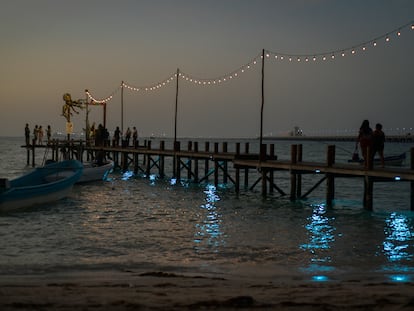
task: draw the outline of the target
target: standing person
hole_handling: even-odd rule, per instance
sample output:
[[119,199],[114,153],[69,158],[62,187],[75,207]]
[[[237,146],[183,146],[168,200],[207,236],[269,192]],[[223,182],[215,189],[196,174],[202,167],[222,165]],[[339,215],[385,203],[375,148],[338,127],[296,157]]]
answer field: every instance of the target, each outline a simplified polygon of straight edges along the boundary
[[43,140],[44,132],[42,126],[39,126],[38,131],[38,141],[41,146],[43,144]]
[[113,136],[115,146],[119,146],[119,141],[121,136],[121,132],[118,126],[117,126],[114,132],[114,138]]
[[377,123],[374,130],[372,138],[372,159],[373,159],[377,151],[380,157],[381,165],[383,168],[384,166],[384,152],[385,135],[383,131],[382,130],[382,124],[378,123]]
[[26,146],[29,146],[30,144],[30,131],[28,123],[26,123],[25,130],[25,138]]
[[138,133],[136,128],[134,125],[132,133],[133,139],[133,144],[135,148],[137,143],[138,137]]
[[52,133],[51,132],[51,128],[49,124],[47,127],[47,132],[46,130],[47,136],[47,144],[50,144],[51,142],[51,137]]
[[368,120],[364,120],[361,125],[360,129],[359,130],[358,141],[360,145],[361,150],[364,161],[365,167],[366,169],[368,166],[368,149],[372,149],[372,136],[373,132],[371,128]]
[[95,146],[104,146],[104,129],[102,124],[99,124],[97,129],[95,131]]
[[36,145],[38,137],[38,125],[35,125],[33,132],[33,145]]
[[130,142],[131,135],[131,131],[129,127],[128,127],[125,134],[126,143],[126,147],[128,147]]

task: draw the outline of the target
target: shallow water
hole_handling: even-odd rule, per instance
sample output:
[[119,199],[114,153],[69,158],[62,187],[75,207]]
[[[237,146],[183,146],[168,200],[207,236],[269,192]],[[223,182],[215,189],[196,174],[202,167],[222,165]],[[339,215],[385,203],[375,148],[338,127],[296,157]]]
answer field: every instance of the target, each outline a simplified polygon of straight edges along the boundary
[[[341,279],[346,275],[372,274],[396,281],[414,281],[414,213],[409,209],[409,183],[387,183],[375,185],[374,212],[365,211],[362,207],[363,184],[353,179],[338,180],[334,208],[327,209],[324,203],[325,190],[322,185],[304,201],[292,202],[276,193],[263,199],[258,188],[252,191],[245,189],[238,195],[231,186],[221,185],[217,188],[210,183],[196,185],[184,181],[174,183],[170,178],[158,179],[155,175],[150,178],[122,174],[118,171],[111,174],[108,181],[75,186],[71,196],[61,201],[9,214],[0,214],[0,274],[20,274],[62,271],[105,269],[126,270],[130,269],[200,273],[236,274],[251,277],[285,277],[319,280]],[[26,154],[18,138],[0,138],[1,177],[13,178],[30,169],[26,165]],[[326,144],[307,141],[304,145],[304,159],[309,160],[324,160]],[[344,150],[352,150],[353,143],[337,143],[337,161],[344,161],[350,156]],[[289,158],[290,142],[276,142],[276,152],[280,158]],[[405,144],[389,144],[386,148],[394,153],[409,150],[410,146]],[[279,186],[287,190],[289,175],[281,173],[277,178]],[[304,176],[304,188],[309,188],[319,179],[309,176]],[[38,155],[40,164],[43,155]]]

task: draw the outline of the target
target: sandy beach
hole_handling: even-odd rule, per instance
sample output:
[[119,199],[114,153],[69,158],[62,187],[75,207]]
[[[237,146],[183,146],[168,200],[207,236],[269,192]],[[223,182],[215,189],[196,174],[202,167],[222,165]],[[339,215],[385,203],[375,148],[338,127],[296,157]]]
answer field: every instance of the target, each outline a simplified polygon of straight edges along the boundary
[[36,275],[8,276],[2,275],[0,283],[0,310],[198,310],[233,310],[237,309],[278,310],[412,310],[414,306],[414,283],[402,283],[380,282],[374,278],[361,281],[350,278],[346,281],[312,282],[301,280],[251,280],[240,278],[229,278],[212,276],[179,274],[164,272],[132,272],[95,271],[97,272]]

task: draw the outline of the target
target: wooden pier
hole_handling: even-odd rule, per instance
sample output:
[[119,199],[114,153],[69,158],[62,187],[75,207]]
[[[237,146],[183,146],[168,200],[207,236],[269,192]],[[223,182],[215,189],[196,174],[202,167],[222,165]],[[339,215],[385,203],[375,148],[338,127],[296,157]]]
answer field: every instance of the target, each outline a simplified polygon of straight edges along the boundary
[[[35,152],[37,148],[49,148],[48,158],[59,160],[63,149],[67,157],[85,161],[93,160],[97,151],[103,150],[108,158],[114,161],[115,167],[123,171],[133,170],[135,174],[141,174],[147,177],[154,174],[161,178],[168,176],[180,180],[197,183],[207,182],[212,179],[215,185],[223,184],[233,186],[237,193],[241,187],[252,190],[260,183],[263,196],[274,193],[275,189],[281,196],[289,195],[291,200],[300,200],[306,198],[318,187],[325,185],[326,201],[327,206],[332,206],[335,195],[335,180],[339,178],[359,178],[363,180],[364,193],[362,198],[364,209],[373,210],[374,182],[410,182],[410,208],[414,211],[414,147],[410,150],[410,167],[373,167],[373,163],[368,163],[368,169],[361,165],[335,162],[335,145],[327,145],[326,162],[309,162],[303,161],[303,148],[301,144],[291,144],[290,160],[281,160],[276,157],[274,144],[262,144],[259,153],[251,153],[249,142],[243,144],[236,142],[230,153],[227,142],[217,143],[204,142],[202,146],[197,142],[188,141],[184,149],[178,140],[171,148],[167,148],[164,140],[155,147],[152,140],[145,140],[141,146],[139,141],[133,142],[133,146],[126,146],[125,141],[120,146],[110,145],[108,141],[104,146],[92,146],[80,141],[55,141],[47,146],[21,146],[27,149],[27,164],[35,167]],[[320,179],[307,191],[303,194],[302,175],[312,174]],[[274,176],[281,171],[288,172],[290,176],[290,185],[287,190],[278,185],[278,178]],[[259,172],[258,177],[255,182],[249,185],[249,175],[252,171]],[[172,170],[166,175],[166,168]]]

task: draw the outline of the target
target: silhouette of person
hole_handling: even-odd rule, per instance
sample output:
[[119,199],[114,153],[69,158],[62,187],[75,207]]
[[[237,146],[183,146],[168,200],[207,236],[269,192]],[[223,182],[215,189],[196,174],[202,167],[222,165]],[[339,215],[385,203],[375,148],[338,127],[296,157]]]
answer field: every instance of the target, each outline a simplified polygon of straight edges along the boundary
[[25,130],[25,138],[26,146],[29,146],[30,144],[30,131],[28,123],[26,123]]
[[375,154],[378,152],[380,158],[381,166],[384,167],[384,153],[385,135],[383,131],[382,130],[382,124],[378,123],[377,123],[375,127],[375,129],[372,136],[372,158],[374,158]]
[[360,145],[361,150],[364,161],[365,166],[367,169],[368,163],[368,149],[372,149],[372,136],[373,132],[371,128],[368,120],[364,120],[361,125],[361,126],[359,130],[358,141]]

